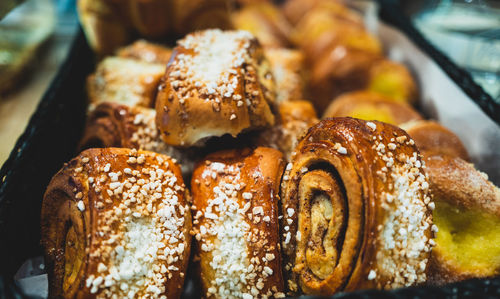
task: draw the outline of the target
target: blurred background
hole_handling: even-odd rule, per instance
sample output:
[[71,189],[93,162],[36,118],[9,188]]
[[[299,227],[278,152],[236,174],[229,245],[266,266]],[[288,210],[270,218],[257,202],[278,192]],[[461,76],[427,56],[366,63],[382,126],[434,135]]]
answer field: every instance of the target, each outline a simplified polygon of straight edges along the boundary
[[[6,160],[17,139],[24,130],[40,99],[52,80],[65,57],[78,26],[75,4],[75,0],[0,0],[0,166]],[[459,65],[468,70],[476,82],[482,86],[496,101],[500,102],[500,1],[468,0],[460,0],[424,1],[401,1],[408,16],[427,39]]]

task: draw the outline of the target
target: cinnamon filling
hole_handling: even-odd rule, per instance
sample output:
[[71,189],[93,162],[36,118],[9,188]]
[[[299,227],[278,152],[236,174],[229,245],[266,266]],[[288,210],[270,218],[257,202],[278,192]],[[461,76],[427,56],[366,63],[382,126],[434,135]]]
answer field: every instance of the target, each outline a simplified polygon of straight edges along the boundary
[[79,241],[77,232],[75,230],[72,224],[67,231],[65,243],[64,248],[64,269],[63,290],[66,292],[75,282],[78,277],[79,272],[82,264],[84,253],[83,243]]
[[299,230],[304,237],[306,242],[305,247],[305,261],[310,271],[315,276],[320,279],[326,279],[333,273],[339,261],[345,230],[345,197],[342,186],[338,183],[339,178],[333,174],[323,170],[314,170],[307,173],[302,177],[300,190],[301,196],[301,201],[308,206],[309,214],[301,223]]

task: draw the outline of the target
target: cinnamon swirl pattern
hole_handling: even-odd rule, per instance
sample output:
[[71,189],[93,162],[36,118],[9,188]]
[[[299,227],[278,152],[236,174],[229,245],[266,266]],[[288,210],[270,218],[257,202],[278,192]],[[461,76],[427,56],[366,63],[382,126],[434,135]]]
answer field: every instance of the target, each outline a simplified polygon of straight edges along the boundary
[[283,177],[281,189],[283,221],[281,233],[288,287],[292,293],[327,294],[366,288],[389,289],[426,282],[426,268],[433,242],[431,210],[433,206],[429,193],[429,184],[422,168],[422,163],[414,143],[402,129],[380,122],[370,122],[349,118],[334,118],[324,120],[313,126],[298,145]]
[[190,34],[178,42],[171,61],[168,66],[158,93],[156,105],[157,115],[157,125],[163,135],[165,142],[172,145],[191,146],[209,137],[227,134],[234,136],[243,131],[274,125],[274,116],[271,110],[274,100],[274,88],[271,69],[258,42],[250,33],[243,31],[223,31],[215,29],[202,31]]
[[204,295],[208,298],[261,298],[284,297],[279,244],[278,219],[278,199],[279,183],[284,165],[281,153],[273,149],[260,147],[254,150],[231,150],[211,154],[195,169],[192,180],[193,204],[193,227],[200,260],[201,278]]
[[179,298],[189,257],[191,238],[189,232],[191,228],[191,219],[186,190],[178,166],[167,156],[144,151],[125,149],[88,149],[65,165],[53,178],[48,187],[42,204],[41,227],[42,243],[45,253],[45,261],[48,268],[50,297],[65,298],[167,298]]

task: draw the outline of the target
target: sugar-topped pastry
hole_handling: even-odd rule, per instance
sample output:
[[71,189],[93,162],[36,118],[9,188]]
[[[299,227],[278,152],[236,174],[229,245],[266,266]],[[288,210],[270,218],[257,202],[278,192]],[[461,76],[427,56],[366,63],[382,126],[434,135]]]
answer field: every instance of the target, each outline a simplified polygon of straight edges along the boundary
[[194,171],[191,184],[193,195],[193,229],[199,256],[201,284],[204,298],[275,298],[284,297],[278,225],[278,196],[279,184],[284,165],[281,153],[275,149],[259,147],[254,150],[247,149],[239,150],[230,150],[214,153],[205,158]]
[[423,170],[424,166],[413,140],[402,130],[394,126],[376,121],[371,122],[350,118],[334,118],[321,121],[310,129],[296,148],[282,178],[281,196],[283,217],[281,235],[286,279],[290,293],[328,295],[343,291],[375,288],[380,289],[391,289],[424,283],[427,279],[426,272],[431,250],[434,244],[432,222],[432,211],[434,204],[431,199],[428,179]]
[[86,150],[69,162],[51,180],[43,199],[41,219],[41,233],[49,279],[49,298],[179,298],[182,289],[189,257],[191,240],[191,218],[187,190],[183,182],[179,167],[168,156],[132,149],[108,148]]
[[156,122],[166,143],[173,145],[189,146],[202,142],[209,137],[227,134],[237,136],[240,132],[274,125],[274,116],[270,107],[274,104],[274,86],[270,67],[258,42],[251,34],[245,31],[224,31],[214,29],[191,33],[178,42],[159,88],[156,105],[157,115]]

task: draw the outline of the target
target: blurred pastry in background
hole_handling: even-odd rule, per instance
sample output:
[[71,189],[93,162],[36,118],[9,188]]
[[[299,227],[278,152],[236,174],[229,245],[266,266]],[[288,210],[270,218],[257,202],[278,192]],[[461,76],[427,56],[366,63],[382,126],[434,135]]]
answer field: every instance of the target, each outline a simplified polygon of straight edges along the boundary
[[319,113],[323,112],[334,98],[345,92],[363,89],[366,84],[368,75],[368,71],[373,62],[382,58],[365,52],[357,50],[346,51],[345,47],[338,47],[336,51],[317,59],[315,64],[311,65],[307,81],[306,97],[310,99]]
[[140,36],[151,38],[159,38],[164,37],[167,33],[172,31],[171,16],[172,18],[172,1],[162,0],[129,0],[122,4],[126,6],[128,1],[128,18]]
[[233,27],[230,14],[230,5],[233,0],[170,0],[172,4],[172,8],[173,32],[170,33],[181,37],[194,31],[211,28],[228,29],[232,29]]
[[248,31],[255,35],[264,48],[273,47],[286,47],[290,45],[288,37],[292,29],[291,26],[282,14],[281,10],[273,4],[268,2],[259,2],[245,5],[240,9],[232,13],[232,20],[235,28]]
[[412,121],[400,125],[400,127],[408,133],[415,142],[420,151],[431,151],[435,153],[446,154],[452,156],[458,157],[466,161],[470,160],[467,150],[457,135],[456,135],[451,131],[437,122],[432,120],[418,120]]
[[[27,1],[23,4],[10,11],[8,10],[16,4],[20,4],[15,1],[6,1],[2,0],[0,7],[0,47],[0,96],[8,92],[23,84],[27,80],[22,80],[30,75],[30,69],[36,66],[36,58],[39,51],[51,35],[55,27],[55,7],[51,0],[36,0]],[[3,13],[8,13],[4,16],[3,17]]]
[[356,91],[343,94],[332,101],[321,118],[338,117],[348,116],[365,120],[376,120],[394,125],[398,125],[415,120],[421,120],[422,116],[413,108],[407,104],[396,102],[383,95],[370,91]]
[[378,60],[370,67],[366,89],[378,92],[396,101],[412,104],[416,104],[418,97],[418,89],[414,78],[406,66],[402,64],[386,59]]
[[125,104],[129,106],[153,107],[159,83],[165,71],[165,65],[161,64],[144,62],[139,60],[119,57],[107,57],[98,64],[96,71],[87,78],[87,91],[90,103],[109,102],[115,102]]
[[97,53],[101,55],[111,54],[117,47],[124,45],[130,41],[129,31],[131,30],[131,24],[126,21],[126,6],[117,1],[95,0],[77,0],[77,6],[79,19],[90,47]]
[[289,0],[284,2],[283,8],[283,12],[286,17],[293,25],[297,25],[307,13],[314,9],[320,11],[326,11],[329,15],[355,23],[362,24],[362,20],[360,16],[356,14],[345,5],[344,1],[338,0]]
[[435,241],[436,245],[432,250],[428,273],[429,278],[428,283],[440,285],[472,278],[494,277],[500,274],[500,189],[488,180],[487,175],[475,169],[473,165],[460,158],[439,153],[423,151],[423,155],[431,190],[435,204],[433,214],[434,226],[433,230],[437,232]]
[[135,59],[146,62],[151,63],[156,63],[166,65],[168,62],[172,54],[172,49],[162,45],[149,42],[145,40],[139,40],[131,44],[122,48],[118,49],[116,55],[120,57],[127,58]]
[[276,101],[278,104],[286,101],[301,100],[304,98],[303,91],[305,85],[304,78],[304,57],[301,51],[293,49],[279,48],[269,48],[265,50],[265,54],[271,65],[276,87]]
[[155,39],[162,39],[172,36],[181,36],[196,30],[208,28],[232,28],[229,10],[229,0],[134,0],[125,2],[114,0],[78,0],[78,8],[79,18],[90,46],[101,56],[113,53],[117,48],[126,44],[139,37],[143,37]]

